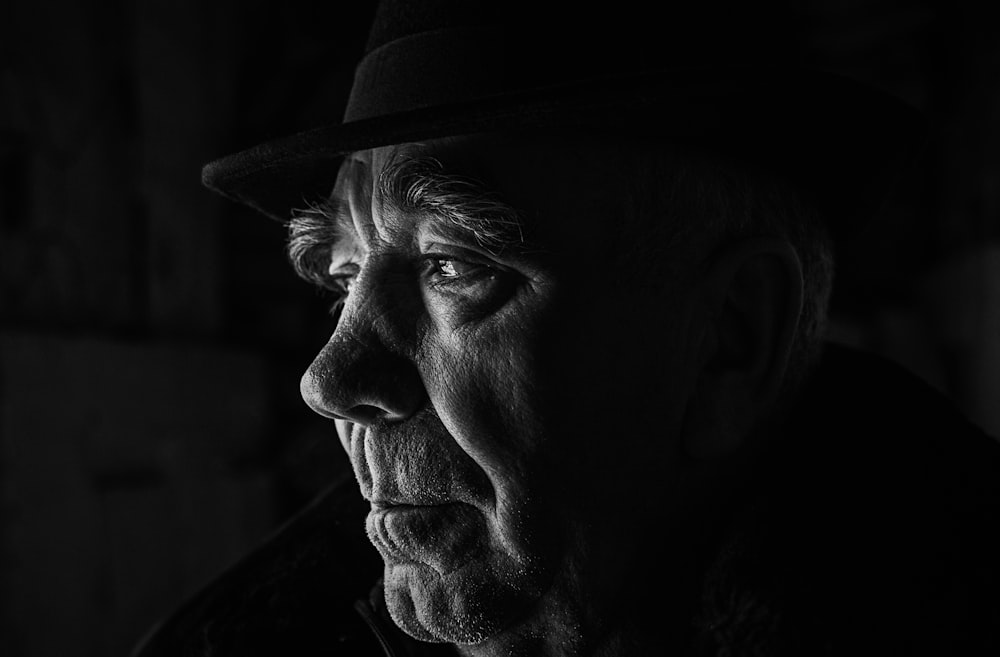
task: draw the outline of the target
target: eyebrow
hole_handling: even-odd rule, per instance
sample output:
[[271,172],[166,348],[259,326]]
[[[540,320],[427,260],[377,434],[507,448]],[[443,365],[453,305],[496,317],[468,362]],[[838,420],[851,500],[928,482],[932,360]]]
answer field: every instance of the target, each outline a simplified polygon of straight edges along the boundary
[[[445,233],[454,233],[463,238],[472,237],[481,248],[496,256],[511,250],[523,252],[528,250],[522,218],[518,211],[476,180],[447,172],[441,162],[435,158],[398,156],[392,159],[380,172],[376,187],[377,202],[404,213],[426,213],[441,221],[434,227]],[[332,248],[337,241],[355,231],[349,200],[335,193],[322,201],[294,211],[288,224],[287,256],[297,274],[308,282],[324,287],[329,285],[328,267]],[[360,180],[346,182],[350,187],[356,187]]]
[[479,245],[493,255],[499,255],[511,249],[523,250],[526,246],[524,226],[521,215],[512,207],[478,181],[447,172],[439,160],[428,157],[398,157],[383,168],[378,179],[377,192],[379,200],[405,213],[426,213],[443,221],[438,227],[445,230],[452,229],[466,236],[471,235]]

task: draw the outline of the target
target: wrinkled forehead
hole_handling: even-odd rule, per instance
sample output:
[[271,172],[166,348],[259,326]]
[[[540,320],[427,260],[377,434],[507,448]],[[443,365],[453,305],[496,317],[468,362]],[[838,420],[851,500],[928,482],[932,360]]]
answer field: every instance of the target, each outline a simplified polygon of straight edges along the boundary
[[357,152],[346,158],[340,169],[333,195],[356,220],[372,221],[372,210],[397,205],[398,199],[387,193],[387,175],[401,162],[417,160],[434,162],[444,175],[456,180],[470,181],[483,195],[497,198],[516,212],[523,222],[523,229],[532,241],[560,251],[588,250],[578,237],[597,231],[608,231],[617,217],[625,213],[630,179],[627,153],[617,144],[593,137],[522,134],[480,134],[383,147]]

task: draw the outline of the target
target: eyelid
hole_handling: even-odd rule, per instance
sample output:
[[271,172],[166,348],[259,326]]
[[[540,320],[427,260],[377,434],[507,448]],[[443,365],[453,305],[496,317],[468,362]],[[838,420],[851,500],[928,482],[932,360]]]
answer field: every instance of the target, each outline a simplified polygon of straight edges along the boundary
[[359,264],[352,262],[345,263],[331,263],[327,271],[327,277],[334,280],[359,276],[361,268]]
[[331,263],[325,274],[323,287],[342,296],[346,296],[354,279],[360,274],[360,265],[352,262],[348,262],[340,264],[336,263]]
[[350,273],[350,274],[357,275],[360,271],[360,266],[358,263],[351,261],[340,262],[333,260],[328,267],[327,272],[328,276],[338,276]]
[[513,249],[494,252],[478,244],[465,240],[454,240],[431,229],[425,229],[418,237],[417,245],[422,256],[433,254],[446,254],[454,258],[498,268],[533,280],[543,275],[544,270],[550,265],[545,251]]
[[454,260],[501,269],[505,266],[498,262],[497,256],[481,248],[434,241],[420,244],[421,259],[429,259]]

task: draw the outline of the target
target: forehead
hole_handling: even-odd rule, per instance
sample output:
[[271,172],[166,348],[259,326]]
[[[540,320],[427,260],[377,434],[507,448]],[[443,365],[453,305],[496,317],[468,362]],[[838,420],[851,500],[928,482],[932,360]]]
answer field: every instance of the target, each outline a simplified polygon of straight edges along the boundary
[[596,231],[609,231],[615,215],[623,214],[628,180],[627,167],[623,167],[617,149],[594,138],[488,134],[457,137],[378,148],[354,153],[342,165],[334,193],[355,221],[384,222],[400,218],[389,213],[380,215],[379,182],[382,175],[395,163],[408,158],[425,158],[438,162],[446,175],[473,181],[486,193],[492,194],[517,211],[532,242],[562,251],[583,249],[588,246],[581,238]]

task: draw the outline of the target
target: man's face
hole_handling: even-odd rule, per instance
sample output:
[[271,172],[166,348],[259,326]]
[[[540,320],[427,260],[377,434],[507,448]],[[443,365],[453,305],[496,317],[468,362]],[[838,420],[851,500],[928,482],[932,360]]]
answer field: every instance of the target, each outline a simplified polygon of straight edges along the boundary
[[340,228],[328,262],[330,279],[348,290],[336,329],[303,378],[302,395],[316,411],[334,420],[364,497],[372,503],[366,531],[384,559],[386,599],[394,619],[408,633],[422,639],[475,644],[537,618],[574,614],[614,592],[632,560],[679,539],[670,532],[682,467],[678,439],[693,381],[691,294],[680,286],[642,279],[635,261],[637,232],[630,228],[621,170],[617,163],[566,143],[477,136],[359,152],[343,166],[333,195],[339,200]]

